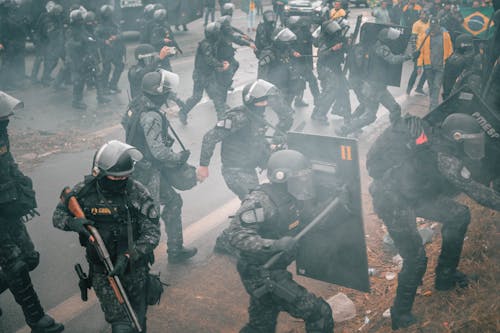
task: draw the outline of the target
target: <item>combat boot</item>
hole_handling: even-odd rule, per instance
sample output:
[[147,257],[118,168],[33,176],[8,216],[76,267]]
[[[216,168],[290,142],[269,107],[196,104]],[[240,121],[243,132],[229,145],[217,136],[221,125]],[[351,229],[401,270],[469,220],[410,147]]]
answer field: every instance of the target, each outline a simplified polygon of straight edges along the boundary
[[76,109],[82,110],[86,110],[87,109],[87,105],[82,101],[81,100],[79,101],[73,101],[72,103],[72,107]]
[[182,246],[179,248],[169,249],[167,250],[168,256],[168,262],[171,263],[179,263],[183,262],[197,254],[197,248],[189,248]]
[[329,125],[329,122],[327,117],[323,115],[319,115],[314,113],[311,115],[311,119],[317,121],[319,124],[327,126]]
[[294,105],[296,107],[300,107],[298,108],[305,107],[309,106],[309,104],[305,102],[302,98],[295,98]]
[[450,290],[456,287],[463,288],[468,287],[470,278],[465,274],[455,269],[444,269],[440,270],[436,269],[435,285],[435,289],[441,291],[445,291]]
[[39,321],[33,324],[29,324],[32,330],[31,332],[34,333],[58,333],[63,331],[65,326],[60,323],[55,322],[53,318],[45,314]]
[[396,330],[402,328],[406,328],[416,323],[417,322],[417,318],[410,312],[403,313],[399,313],[397,312],[399,311],[395,310],[395,307],[391,307],[390,311],[391,315],[391,325],[393,330]]

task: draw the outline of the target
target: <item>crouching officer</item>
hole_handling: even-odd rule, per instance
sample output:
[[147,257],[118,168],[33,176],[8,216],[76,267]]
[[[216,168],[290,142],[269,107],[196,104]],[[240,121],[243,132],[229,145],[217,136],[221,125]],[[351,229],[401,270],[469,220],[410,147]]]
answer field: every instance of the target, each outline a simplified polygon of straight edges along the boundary
[[157,205],[163,204],[164,208],[161,217],[164,223],[167,235],[168,257],[169,262],[176,263],[186,260],[197,253],[197,248],[187,248],[183,246],[182,218],[181,217],[183,201],[181,196],[174,190],[172,181],[167,175],[185,164],[191,154],[188,149],[180,152],[173,152],[172,147],[174,140],[169,133],[170,123],[160,108],[174,92],[180,78],[175,74],[162,69],[145,74],[142,81],[142,94],[131,102],[123,119],[122,123],[125,129],[127,143],[137,147],[145,157],[137,166],[138,170],[133,176],[148,188]]
[[[286,267],[295,259],[295,241],[292,237],[303,227],[301,223],[309,213],[310,200],[314,197],[311,163],[300,153],[293,150],[284,150],[272,154],[268,162],[268,178],[272,181],[255,189],[246,197],[231,223],[230,236],[231,244],[241,252],[237,267],[245,289],[250,294],[249,321],[240,331],[246,333],[275,332],[279,311],[285,311],[294,317],[304,319],[306,326],[306,332],[329,333],[333,332],[334,324],[330,307],[322,298],[317,297],[295,282]],[[277,252],[284,252],[279,261],[268,269],[263,265]],[[274,288],[267,288],[270,279]]]
[[[63,193],[62,197],[65,201],[58,204],[53,217],[53,223],[55,227],[65,231],[73,231],[79,234],[81,246],[86,247],[86,257],[89,263],[92,285],[99,300],[107,322],[111,324],[113,333],[131,333],[136,332],[113,291],[108,276],[119,276],[132,307],[144,332],[146,327],[146,284],[150,263],[154,262],[153,251],[159,243],[160,233],[158,214],[152,197],[144,186],[130,178],[135,168],[135,163],[142,158],[142,154],[135,148],[119,141],[113,140],[103,145],[94,156],[92,174],[74,187],[70,193]],[[108,272],[91,240],[87,225],[91,225],[98,230],[114,264],[114,271]],[[85,218],[74,217],[68,208],[68,199],[75,196],[85,215]]]
[[27,219],[31,219],[36,212],[36,204],[35,193],[32,188],[32,181],[20,171],[10,151],[10,146],[7,128],[11,116],[14,110],[23,106],[22,102],[0,91],[0,290],[9,289],[14,297],[15,301],[21,306],[26,322],[31,329],[33,333],[55,333],[64,331],[64,326],[56,322],[46,314],[33,287],[29,272],[35,269],[39,263],[39,254],[35,248],[24,224]]
[[416,226],[416,217],[421,217],[442,223],[442,245],[435,273],[435,288],[442,291],[468,286],[468,277],[457,269],[460,259],[464,239],[471,217],[468,207],[453,200],[456,195],[463,192],[482,205],[500,211],[500,195],[492,189],[475,181],[473,177],[479,161],[484,155],[484,133],[475,119],[469,115],[457,113],[448,116],[439,128],[434,128],[434,133],[417,117],[405,117],[393,124],[374,143],[367,156],[367,169],[374,180],[370,187],[375,211],[385,224],[400,254],[404,258],[402,270],[399,274],[396,297],[391,308],[392,329],[407,327],[415,323],[416,319],[411,312],[417,288],[421,283],[427,267],[427,256]]

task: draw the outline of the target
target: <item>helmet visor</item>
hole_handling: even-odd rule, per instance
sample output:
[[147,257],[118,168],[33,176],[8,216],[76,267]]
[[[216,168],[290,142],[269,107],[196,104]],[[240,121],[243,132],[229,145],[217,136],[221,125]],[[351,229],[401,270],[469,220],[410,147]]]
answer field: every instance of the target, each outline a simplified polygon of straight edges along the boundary
[[[142,153],[136,148],[132,146],[116,140],[112,140],[105,144],[100,148],[96,154],[94,161],[94,171],[97,171],[97,169],[103,170],[108,175],[107,171],[114,167],[118,161],[124,154],[128,154],[134,162],[140,161],[143,157]],[[133,171],[133,167],[129,170],[124,170],[120,172],[113,172],[109,175],[118,176],[124,176],[128,175]]]
[[286,42],[291,42],[297,40],[295,33],[293,33],[290,29],[286,28],[278,32],[278,33],[274,39],[275,41]]
[[388,29],[387,34],[387,39],[391,40],[395,40],[399,38],[402,32],[397,29],[391,27],[391,28]]
[[166,93],[170,91],[171,91],[175,92],[179,84],[180,79],[178,75],[174,73],[167,71],[163,69],[158,70],[161,75],[161,79],[159,88],[158,88],[160,93]]
[[485,155],[485,136],[483,131],[482,133],[472,134],[461,134],[461,138],[463,141],[463,145],[464,151],[471,159],[478,160],[482,159]]
[[244,97],[248,101],[252,98],[258,101],[265,99],[267,97],[268,97],[280,94],[278,88],[269,82],[261,79],[259,79],[253,83],[248,92],[247,96]]
[[153,64],[156,58],[157,53],[149,53],[145,54],[141,54],[137,56],[138,60],[142,60],[145,65],[148,66]]
[[0,119],[2,118],[6,118],[12,115],[13,115],[13,111],[20,109],[24,107],[24,103],[10,95],[0,91]]
[[309,169],[305,169],[307,170],[302,170],[298,173],[287,179],[287,188],[289,193],[298,200],[303,200],[301,201],[313,199],[315,195],[313,179],[313,171]]

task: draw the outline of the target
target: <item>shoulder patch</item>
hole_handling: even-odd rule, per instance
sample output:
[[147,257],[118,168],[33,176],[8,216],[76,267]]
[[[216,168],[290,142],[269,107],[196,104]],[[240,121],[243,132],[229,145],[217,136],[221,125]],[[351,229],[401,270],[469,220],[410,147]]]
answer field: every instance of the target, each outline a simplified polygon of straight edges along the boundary
[[217,122],[216,125],[217,128],[231,129],[232,127],[232,120],[229,118],[225,119],[224,119]]
[[261,207],[255,207],[257,208],[250,209],[241,213],[240,216],[240,220],[242,224],[247,225],[251,225],[259,223],[263,223],[265,220],[264,213],[264,209]]
[[464,168],[463,166],[460,172],[460,174],[463,179],[470,180],[471,176],[471,172],[464,166]]

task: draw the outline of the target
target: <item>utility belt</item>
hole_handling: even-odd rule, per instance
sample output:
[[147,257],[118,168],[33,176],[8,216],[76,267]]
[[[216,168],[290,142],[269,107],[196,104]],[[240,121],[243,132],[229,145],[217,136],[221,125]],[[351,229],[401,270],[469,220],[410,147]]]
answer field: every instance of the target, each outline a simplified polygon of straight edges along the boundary
[[291,279],[291,273],[285,269],[273,270],[267,270],[257,266],[246,266],[246,272],[257,274],[262,278],[262,284],[250,292],[253,297],[259,299],[267,295],[275,296],[286,301],[287,302],[292,303],[296,301],[299,295],[293,290],[288,289],[286,281]]

